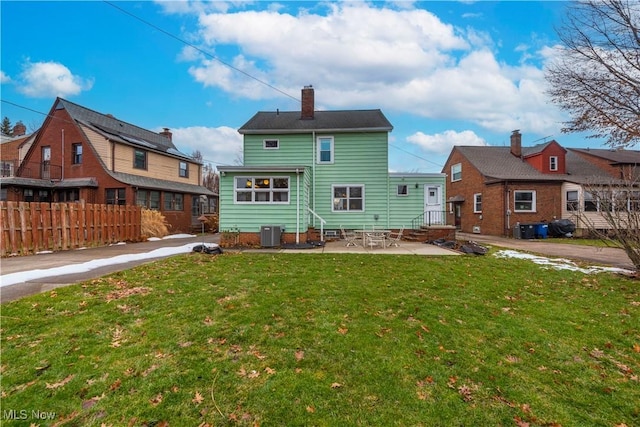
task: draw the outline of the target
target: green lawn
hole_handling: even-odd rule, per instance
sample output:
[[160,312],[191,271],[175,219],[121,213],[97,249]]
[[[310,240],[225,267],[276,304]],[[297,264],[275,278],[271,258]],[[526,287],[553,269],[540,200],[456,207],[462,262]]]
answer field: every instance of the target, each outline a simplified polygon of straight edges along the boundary
[[306,425],[327,426],[640,426],[640,282],[611,274],[585,275],[576,272],[547,270],[529,262],[485,256],[434,257],[352,254],[274,254],[245,252],[216,256],[193,254],[182,255],[82,284],[2,305],[2,425],[54,425],[37,417],[55,416],[55,425],[135,426]]

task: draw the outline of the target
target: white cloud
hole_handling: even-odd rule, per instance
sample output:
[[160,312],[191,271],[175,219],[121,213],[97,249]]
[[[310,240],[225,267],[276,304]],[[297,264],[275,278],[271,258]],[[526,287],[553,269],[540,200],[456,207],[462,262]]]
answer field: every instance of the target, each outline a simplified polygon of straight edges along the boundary
[[235,165],[242,154],[242,136],[234,129],[230,127],[220,127],[214,128],[198,126],[196,127],[191,127],[171,129],[173,142],[180,151],[188,155],[192,155],[195,150],[201,151],[205,164],[210,163],[214,166],[221,165]]
[[[366,2],[327,2],[316,6],[314,11],[304,10],[295,15],[277,9],[230,11],[222,13],[198,10],[199,36],[202,49],[220,55],[224,52],[232,56],[220,58],[239,70],[297,97],[302,86],[310,83],[316,87],[316,102],[330,108],[377,108],[434,119],[466,120],[493,132],[505,133],[515,128],[525,129],[532,133],[553,133],[563,120],[560,111],[551,106],[545,94],[545,83],[543,70],[523,62],[511,65],[498,61],[495,51],[498,47],[487,32],[471,27],[463,29],[454,27],[427,10],[415,8],[399,10]],[[189,71],[195,80],[206,87],[219,88],[233,95],[255,99],[270,98],[281,96],[265,85],[215,60],[193,57],[194,64]],[[316,11],[323,5],[327,8],[322,14]]]
[[5,72],[0,70],[0,84],[3,84],[11,82],[11,80],[10,76],[5,73]]
[[468,130],[460,132],[452,130],[448,130],[444,132],[432,135],[427,135],[421,132],[416,133],[407,137],[407,141],[419,147],[425,151],[440,154],[448,154],[454,146],[460,145],[483,146],[489,145],[482,138],[478,136],[472,131]]
[[73,75],[69,69],[62,64],[51,61],[49,62],[28,62],[24,65],[24,69],[20,76],[20,81],[17,86],[19,91],[28,96],[44,98],[59,96],[64,97],[78,94],[82,91],[91,89],[93,83],[93,79],[85,79],[79,76]]

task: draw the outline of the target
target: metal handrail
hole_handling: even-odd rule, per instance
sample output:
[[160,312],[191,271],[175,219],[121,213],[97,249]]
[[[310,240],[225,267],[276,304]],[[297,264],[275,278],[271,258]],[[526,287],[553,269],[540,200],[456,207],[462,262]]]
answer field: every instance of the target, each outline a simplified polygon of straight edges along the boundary
[[308,211],[318,219],[320,220],[320,229],[321,227],[320,233],[320,237],[321,241],[324,241],[324,232],[323,230],[324,226],[327,222],[325,219],[320,216],[309,207],[307,207]]
[[414,218],[411,223],[412,225],[412,229],[417,229],[424,225],[430,226],[435,225],[446,225],[446,211],[426,211]]

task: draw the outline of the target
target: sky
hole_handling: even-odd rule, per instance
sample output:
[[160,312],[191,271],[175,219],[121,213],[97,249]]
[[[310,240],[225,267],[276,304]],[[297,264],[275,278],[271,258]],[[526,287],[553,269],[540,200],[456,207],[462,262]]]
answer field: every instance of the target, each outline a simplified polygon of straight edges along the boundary
[[206,163],[213,165],[239,165],[242,161],[242,136],[236,131],[258,111],[300,111],[301,88],[313,85],[317,110],[381,109],[394,128],[389,137],[389,171],[394,172],[440,173],[453,145],[478,145],[507,146],[512,130],[521,130],[523,146],[531,146],[554,139],[565,147],[604,148],[603,141],[578,134],[561,134],[562,124],[568,117],[548,100],[543,69],[557,52],[558,39],[555,30],[565,15],[566,1],[428,1],[322,2],[266,1],[229,2],[171,1],[4,1],[0,2],[0,47],[1,117],[23,122],[31,132],[38,128],[58,96],[88,108],[153,131],[170,128],[175,146],[186,155],[200,150]]

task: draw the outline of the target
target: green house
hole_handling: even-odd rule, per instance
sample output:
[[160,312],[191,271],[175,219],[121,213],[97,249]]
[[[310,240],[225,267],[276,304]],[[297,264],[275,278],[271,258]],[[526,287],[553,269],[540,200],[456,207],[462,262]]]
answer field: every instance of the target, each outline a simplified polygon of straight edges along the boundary
[[296,112],[258,112],[238,130],[243,136],[243,166],[220,166],[220,219],[219,226],[224,238],[235,237],[236,243],[252,245],[278,246],[282,243],[301,243],[310,240],[322,240],[328,236],[339,236],[340,229],[362,229],[381,228],[394,230],[415,228],[425,224],[445,224],[445,174],[388,173],[388,137],[393,127],[380,110],[315,111],[313,87],[305,87],[302,91],[302,109]]

